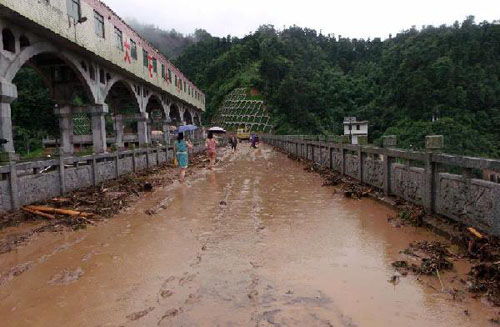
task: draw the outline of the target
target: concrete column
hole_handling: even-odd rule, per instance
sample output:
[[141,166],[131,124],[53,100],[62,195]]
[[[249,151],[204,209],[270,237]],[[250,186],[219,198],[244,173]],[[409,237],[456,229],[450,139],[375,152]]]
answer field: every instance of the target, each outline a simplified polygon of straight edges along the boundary
[[170,140],[169,135],[170,137],[170,122],[166,120],[164,120],[162,126],[163,136],[164,140],[164,144],[167,145],[169,144]]
[[124,142],[123,138],[124,134],[124,130],[123,115],[118,114],[120,115],[115,115],[115,143],[117,148],[120,149],[124,148]]
[[138,136],[139,146],[143,146],[149,143],[148,133],[148,129],[147,124],[149,115],[147,114],[149,113],[140,113],[141,117],[139,118],[137,122]]
[[60,155],[71,155],[74,153],[73,136],[73,131],[72,108],[70,105],[65,105],[59,108],[56,104],[54,111],[59,120],[60,138]]
[[11,103],[18,97],[16,85],[5,82],[1,82],[0,85],[0,139],[3,139],[7,141],[5,144],[1,145],[3,152],[8,153],[9,157],[13,159],[15,153],[13,138],[12,128],[11,107]]
[[95,153],[101,153],[106,152],[107,148],[106,141],[105,118],[106,113],[108,113],[108,108],[106,104],[97,105],[90,107],[90,112],[92,120],[92,132],[93,148]]

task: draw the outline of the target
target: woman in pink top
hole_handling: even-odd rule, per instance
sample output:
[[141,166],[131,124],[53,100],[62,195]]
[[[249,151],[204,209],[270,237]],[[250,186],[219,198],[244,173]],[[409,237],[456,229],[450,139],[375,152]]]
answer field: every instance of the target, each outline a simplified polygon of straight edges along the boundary
[[209,131],[208,133],[208,137],[205,143],[205,144],[208,154],[210,161],[210,165],[209,169],[211,170],[213,169],[216,158],[216,148],[217,142],[213,137],[213,133]]

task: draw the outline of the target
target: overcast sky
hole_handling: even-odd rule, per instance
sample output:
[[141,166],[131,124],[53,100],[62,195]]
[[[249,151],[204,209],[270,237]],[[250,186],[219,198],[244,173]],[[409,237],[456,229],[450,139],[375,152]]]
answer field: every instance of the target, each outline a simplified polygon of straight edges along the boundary
[[424,25],[452,24],[455,20],[462,21],[469,15],[474,15],[477,23],[486,20],[491,21],[500,19],[500,0],[361,0],[301,0],[189,0],[102,0],[123,18],[135,18],[141,22],[153,24],[165,29],[173,28],[185,34],[191,33],[197,28],[202,28],[215,36],[225,36],[229,34],[240,37],[256,30],[261,24],[272,24],[280,30],[285,26],[295,25],[313,28],[326,34],[331,33],[348,37],[362,38],[375,37],[387,38],[390,33],[395,34],[414,25],[418,28]]

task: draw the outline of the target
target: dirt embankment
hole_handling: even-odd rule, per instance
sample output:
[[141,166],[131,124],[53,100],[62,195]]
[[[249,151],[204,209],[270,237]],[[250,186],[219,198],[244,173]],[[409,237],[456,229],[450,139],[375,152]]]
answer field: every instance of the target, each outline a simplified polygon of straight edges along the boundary
[[[406,276],[411,273],[417,276],[423,275],[434,276],[441,281],[440,273],[447,271],[451,272],[454,268],[453,261],[462,259],[469,261],[471,266],[467,279],[460,279],[461,287],[471,293],[473,298],[484,297],[495,306],[500,306],[500,239],[443,217],[427,215],[422,207],[414,205],[401,199],[391,199],[390,203],[397,209],[397,215],[393,217],[388,217],[388,222],[395,228],[409,225],[417,227],[426,226],[429,220],[439,220],[440,224],[446,225],[444,233],[458,246],[460,252],[455,254],[448,250],[450,244],[445,244],[438,242],[411,242],[408,248],[402,250],[401,254],[405,256],[405,260],[400,260],[393,262],[393,266],[398,273],[391,279],[391,283],[397,283],[400,277]],[[342,176],[337,172],[289,154],[289,158],[305,164],[305,171],[319,174],[324,180],[323,186],[333,186],[336,193],[341,192],[346,197],[356,199],[369,196],[386,201],[387,197],[378,190],[370,186],[361,184],[356,180],[346,176]],[[459,291],[457,287],[447,291],[456,299]],[[500,316],[491,321],[500,324]]]

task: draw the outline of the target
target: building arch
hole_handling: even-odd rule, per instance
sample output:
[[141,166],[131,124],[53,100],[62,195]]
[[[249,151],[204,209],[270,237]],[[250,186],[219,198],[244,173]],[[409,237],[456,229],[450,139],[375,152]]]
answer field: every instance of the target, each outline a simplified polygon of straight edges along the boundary
[[102,97],[105,101],[109,97],[110,93],[117,85],[123,89],[125,89],[129,92],[128,94],[134,98],[137,105],[139,109],[139,112],[143,112],[141,104],[140,97],[136,92],[133,84],[129,81],[123,78],[118,77],[110,80],[106,86],[103,91]]
[[3,75],[7,81],[12,82],[20,69],[36,57],[42,55],[50,55],[63,61],[75,73],[75,77],[80,81],[84,88],[84,90],[91,103],[98,103],[98,99],[94,85],[87,74],[75,58],[64,53],[54,46],[45,42],[39,42],[25,47],[11,62],[3,73]]
[[193,118],[190,112],[191,111],[186,109],[183,116],[183,121],[187,124],[193,124]]
[[179,104],[173,103],[172,104],[170,107],[169,117],[170,117],[172,124],[173,125],[178,126],[182,124],[180,109],[178,105]]

